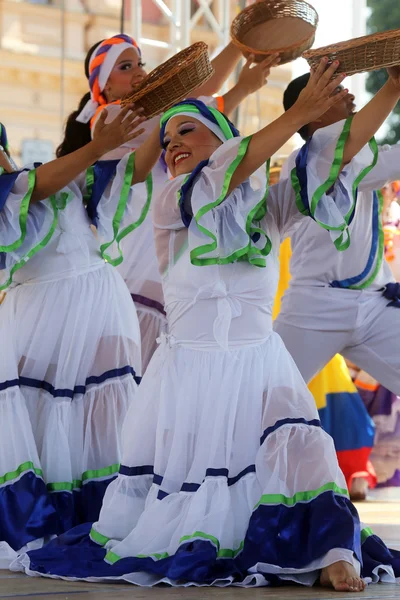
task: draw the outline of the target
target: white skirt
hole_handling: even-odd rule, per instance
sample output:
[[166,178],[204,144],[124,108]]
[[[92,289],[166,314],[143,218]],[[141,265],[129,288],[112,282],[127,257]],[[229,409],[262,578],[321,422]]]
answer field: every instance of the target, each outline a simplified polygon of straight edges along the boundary
[[140,333],[134,306],[122,278],[112,267],[102,262],[85,272],[68,278],[35,281],[21,285],[9,291],[0,309],[0,419],[4,430],[0,438],[0,509],[2,515],[0,529],[1,554],[6,548],[18,550],[27,545],[38,544],[41,539],[64,531],[78,523],[97,519],[107,485],[118,472],[121,455],[120,433],[125,415],[137,391],[137,379],[140,374]]
[[[155,308],[152,304],[157,305],[159,304],[149,300],[149,306],[134,300],[135,306],[140,328],[142,365],[142,374],[145,373],[152,357],[158,346],[158,341],[163,333],[166,333],[167,329],[167,322],[165,314],[159,308]],[[137,296],[132,295],[133,299]]]
[[154,355],[125,421],[122,436],[123,454],[119,477],[107,488],[99,520],[93,525],[89,540],[88,529],[76,528],[41,550],[30,552],[13,564],[13,569],[23,569],[29,574],[95,581],[118,579],[145,586],[163,582],[173,585],[269,585],[278,579],[312,585],[318,577],[321,568],[340,560],[348,561],[359,570],[361,558],[360,525],[357,513],[349,500],[344,477],[338,466],[332,439],[321,428],[313,399],[278,335],[271,333],[264,342],[223,350],[216,346],[201,349],[175,343],[167,337]]

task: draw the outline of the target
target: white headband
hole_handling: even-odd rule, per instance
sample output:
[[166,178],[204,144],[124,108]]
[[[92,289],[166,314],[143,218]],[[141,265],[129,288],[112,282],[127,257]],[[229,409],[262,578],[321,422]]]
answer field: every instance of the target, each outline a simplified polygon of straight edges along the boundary
[[[102,93],[104,89],[117,60],[122,53],[126,50],[132,48],[139,54],[135,46],[126,42],[113,45],[107,52],[99,72],[98,81],[100,90]],[[93,99],[93,94],[91,91],[91,97],[75,120],[81,123],[88,123],[95,114],[98,107],[99,107],[99,103]],[[89,71],[93,60],[96,58],[100,44],[93,53],[89,65]]]

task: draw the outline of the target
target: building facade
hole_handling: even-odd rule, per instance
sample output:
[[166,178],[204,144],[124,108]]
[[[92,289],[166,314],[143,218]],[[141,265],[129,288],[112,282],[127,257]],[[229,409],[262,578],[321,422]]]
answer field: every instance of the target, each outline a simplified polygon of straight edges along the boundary
[[[65,118],[76,108],[81,97],[88,89],[83,67],[83,62],[87,51],[95,42],[121,31],[121,0],[0,0],[0,121],[6,125],[13,155],[18,162],[35,159],[49,160],[61,139]],[[209,44],[211,54],[229,40],[229,24],[246,0],[162,0],[125,0],[125,24],[124,31],[140,38],[144,59],[149,70],[161,63],[180,47],[201,40]],[[272,70],[268,86],[247,100],[242,108],[239,119],[239,125],[243,133],[250,133],[262,127],[282,113],[282,94],[297,67],[290,64]],[[366,0],[336,0],[350,8],[354,26],[358,23],[356,5],[360,7]],[[317,8],[322,11],[321,26],[330,21],[323,11],[325,0],[313,0]],[[282,151],[283,155],[289,153],[296,142],[291,140]],[[186,20],[191,26],[179,27]]]

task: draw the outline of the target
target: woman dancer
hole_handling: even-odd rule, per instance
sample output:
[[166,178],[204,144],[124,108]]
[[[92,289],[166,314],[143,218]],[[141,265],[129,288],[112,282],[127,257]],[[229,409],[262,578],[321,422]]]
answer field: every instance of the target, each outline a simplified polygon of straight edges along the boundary
[[[105,125],[106,113],[101,116],[93,141],[68,156],[38,167],[0,176],[0,289],[9,289],[0,310],[0,417],[4,429],[0,439],[0,562],[4,565],[21,548],[41,545],[46,537],[62,532],[75,524],[96,518],[107,486],[119,469],[121,425],[129,405],[136,393],[140,367],[140,333],[135,311],[122,278],[103,260],[111,255],[116,232],[114,227],[126,205],[134,202],[140,219],[143,181],[158,158],[160,151],[128,156],[119,163],[94,166],[100,177],[96,185],[87,185],[84,171],[103,155],[138,136],[142,118],[125,108],[111,125]],[[98,225],[99,239],[94,238],[90,228],[91,221]]]
[[[123,427],[123,465],[117,480],[108,488],[98,523],[93,526],[90,544],[82,531],[72,531],[43,549],[24,556],[12,567],[55,577],[100,579],[119,578],[144,586],[165,582],[174,585],[262,585],[290,580],[310,586],[317,580],[338,590],[359,591],[365,586],[359,575],[361,558],[360,527],[357,514],[348,498],[345,481],[339,468],[331,438],[321,429],[313,399],[280,338],[272,330],[271,310],[278,277],[278,255],[280,239],[303,215],[297,211],[290,180],[283,181],[270,190],[267,205],[267,161],[303,122],[322,113],[345,94],[330,95],[342,77],[332,79],[337,63],[326,70],[323,61],[293,110],[254,135],[243,139],[223,115],[197,101],[182,102],[165,113],[162,119],[161,141],[166,151],[166,161],[173,178],[156,198],[153,213],[157,254],[163,278],[169,332],[153,358]],[[361,149],[369,132],[358,123],[346,146],[347,161]],[[336,188],[322,199],[328,215],[334,212]],[[379,566],[370,556],[363,575]],[[388,562],[400,563],[385,550]]]
[[[101,111],[107,106],[109,123],[120,111],[120,98],[132,91],[133,86],[141,81],[146,75],[140,49],[134,40],[126,35],[116,35],[94,46],[88,53],[85,64],[85,71],[88,78],[91,91],[89,101],[86,94],[83,98],[78,112],[74,112],[68,120],[64,140],[58,150],[58,156],[64,155],[90,139],[90,125],[93,132]],[[142,368],[144,372],[157,345],[156,341],[166,324],[161,279],[159,274],[154,243],[153,230],[150,213],[138,231],[123,240],[122,245],[124,260],[117,266],[128,287],[135,304],[141,329],[142,349]],[[201,97],[206,103],[229,113],[249,94],[265,84],[270,67],[277,62],[274,55],[255,67],[250,69],[254,56],[249,58],[240,75],[237,85],[222,97]],[[213,62],[215,73],[211,80],[191,94],[196,96],[205,93],[210,94],[216,92],[234,67],[240,55],[230,44]],[[140,146],[150,133],[159,123],[159,117],[154,117],[144,124],[145,131],[131,143],[125,145],[103,158],[108,159],[118,158]],[[153,185],[158,186],[168,181],[164,160],[160,160],[153,170]],[[132,216],[128,209],[124,219],[124,225],[130,227]]]

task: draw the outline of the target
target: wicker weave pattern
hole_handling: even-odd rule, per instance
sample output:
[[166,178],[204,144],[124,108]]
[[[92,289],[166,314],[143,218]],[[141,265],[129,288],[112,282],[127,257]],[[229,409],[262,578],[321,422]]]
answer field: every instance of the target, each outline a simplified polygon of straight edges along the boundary
[[121,104],[124,105],[133,103],[138,107],[143,107],[145,116],[149,118],[161,113],[189,95],[191,91],[201,85],[211,77],[214,71],[209,59],[208,46],[203,42],[197,42],[174,56],[155,69],[137,86],[133,92],[122,99]]
[[[311,47],[315,38],[315,34],[318,22],[318,14],[312,6],[303,0],[266,0],[263,2],[259,2],[252,5],[240,12],[231,24],[231,35],[233,43],[240,48],[244,55],[255,54],[257,61],[263,61],[267,56],[278,52],[280,55],[280,64],[287,63],[301,56],[303,52]],[[290,45],[273,49],[265,49],[254,48],[243,43],[243,39],[255,26],[260,25],[268,21],[285,18],[298,19],[309,24],[312,28],[312,33]]]
[[361,37],[306,52],[303,55],[306,59],[311,67],[315,68],[323,56],[328,56],[331,62],[338,59],[340,63],[339,71],[348,75],[375,70],[400,64],[400,29],[398,29]]

